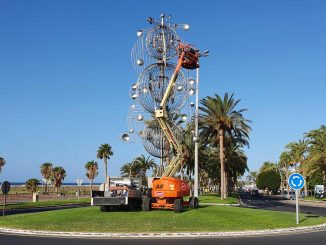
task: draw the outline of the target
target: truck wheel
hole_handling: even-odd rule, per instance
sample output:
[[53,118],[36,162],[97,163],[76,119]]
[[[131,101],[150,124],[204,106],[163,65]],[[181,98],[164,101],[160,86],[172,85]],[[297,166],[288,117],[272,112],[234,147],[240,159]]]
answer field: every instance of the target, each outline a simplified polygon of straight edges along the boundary
[[145,211],[150,211],[151,209],[151,198],[144,198],[143,201],[142,206],[142,210]]
[[108,212],[109,211],[109,207],[107,206],[100,206],[100,211],[103,212]]
[[133,199],[129,199],[129,204],[128,204],[130,212],[131,211],[133,211],[135,207],[135,204]]
[[152,197],[152,188],[149,188],[148,190],[147,197],[151,199]]
[[194,197],[190,197],[189,200],[189,209],[194,209]]
[[179,213],[181,213],[183,210],[183,200],[181,199],[175,199],[174,202],[174,212]]

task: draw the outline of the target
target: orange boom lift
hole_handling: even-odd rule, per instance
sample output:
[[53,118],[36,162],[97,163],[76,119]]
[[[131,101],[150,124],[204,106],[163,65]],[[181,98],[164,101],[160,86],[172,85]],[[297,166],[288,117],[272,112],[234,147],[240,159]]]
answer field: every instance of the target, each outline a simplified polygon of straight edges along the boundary
[[188,206],[191,208],[198,208],[198,199],[195,197],[190,197],[189,201],[184,201],[183,198],[190,195],[190,188],[187,181],[182,180],[178,178],[173,177],[180,169],[184,160],[183,158],[185,151],[177,140],[168,122],[167,117],[166,104],[175,85],[179,72],[181,68],[188,69],[195,69],[199,67],[199,51],[193,48],[189,45],[185,45],[180,42],[178,49],[178,60],[177,65],[169,83],[159,107],[155,112],[155,116],[159,123],[166,137],[173,148],[175,155],[170,162],[163,173],[161,178],[154,179],[152,183],[152,189],[149,195],[151,197],[143,199],[143,210],[148,211],[152,209],[170,209],[176,212],[182,212],[184,206]]

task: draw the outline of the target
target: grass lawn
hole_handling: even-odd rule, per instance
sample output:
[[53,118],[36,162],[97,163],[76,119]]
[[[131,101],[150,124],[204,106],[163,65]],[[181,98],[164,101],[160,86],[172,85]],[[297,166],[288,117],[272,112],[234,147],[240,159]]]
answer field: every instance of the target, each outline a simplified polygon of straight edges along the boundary
[[219,194],[202,194],[204,195],[200,195],[199,198],[200,203],[210,203],[227,204],[238,204],[238,199],[236,195],[232,195],[228,197],[224,200],[221,200]]
[[[80,199],[79,203],[77,198],[75,199],[67,199],[57,200],[41,201],[33,203],[34,202],[25,202],[14,204],[7,204],[6,206],[6,210],[11,209],[21,209],[37,207],[53,206],[60,205],[74,204],[83,203],[89,203],[90,205],[90,198],[80,198]],[[0,206],[0,209],[4,208],[3,207],[3,202]]]
[[307,196],[306,198],[305,196],[303,200],[316,201],[326,201],[326,198],[317,199],[319,198],[316,199],[315,197],[311,196]]
[[[227,206],[206,206],[195,210],[185,211],[182,213],[175,213],[171,211],[157,210],[149,212],[130,212],[124,211],[100,212],[99,207],[89,207],[69,209],[36,213],[9,215],[4,218],[0,217],[0,227],[41,230],[60,231],[108,232],[178,232],[195,231],[199,232],[210,231],[233,231],[295,227],[295,213],[269,211]],[[301,214],[299,226],[305,226],[326,223],[326,217],[312,217]]]

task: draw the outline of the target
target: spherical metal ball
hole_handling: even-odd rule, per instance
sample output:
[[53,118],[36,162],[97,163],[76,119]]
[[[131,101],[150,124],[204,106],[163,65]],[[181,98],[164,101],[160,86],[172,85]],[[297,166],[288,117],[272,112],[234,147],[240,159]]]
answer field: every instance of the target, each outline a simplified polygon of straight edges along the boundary
[[143,32],[142,30],[138,30],[137,33],[138,38],[139,37],[142,36]]
[[145,86],[142,91],[144,93],[148,93],[148,90]]
[[177,86],[177,91],[180,92],[183,90],[183,86],[182,85],[178,85],[180,86]]
[[195,106],[195,103],[194,102],[190,102],[190,106],[193,107]]
[[124,133],[121,137],[122,140],[126,142],[129,142],[130,138],[128,134],[126,133]]
[[140,114],[137,116],[137,119],[138,121],[142,121],[144,118],[144,116]]
[[138,59],[136,62],[138,66],[142,66],[144,63],[145,62],[141,59]]
[[181,117],[181,121],[184,122],[187,120],[187,115],[186,114],[182,114]]
[[192,79],[188,79],[190,80],[188,81],[190,85],[193,85],[196,81],[195,80],[191,78]]
[[195,94],[195,90],[192,88],[190,89],[189,90],[189,95],[191,96]]
[[132,99],[135,99],[133,100],[137,99],[138,95],[136,93],[132,95]]

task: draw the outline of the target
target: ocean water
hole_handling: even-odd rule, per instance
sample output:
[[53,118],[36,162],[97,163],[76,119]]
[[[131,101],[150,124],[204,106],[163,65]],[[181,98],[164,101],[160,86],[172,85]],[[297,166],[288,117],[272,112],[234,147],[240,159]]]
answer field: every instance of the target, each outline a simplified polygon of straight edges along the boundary
[[[20,186],[25,185],[25,182],[10,182],[10,185],[13,186]],[[65,182],[67,183],[62,183],[62,186],[77,186],[77,183],[71,182]],[[82,183],[82,186],[87,186],[91,184],[89,183],[85,182],[87,183]],[[98,186],[102,183],[93,183],[93,186]],[[41,182],[39,185],[40,186],[42,186]],[[3,182],[0,182],[0,186],[2,183]]]

